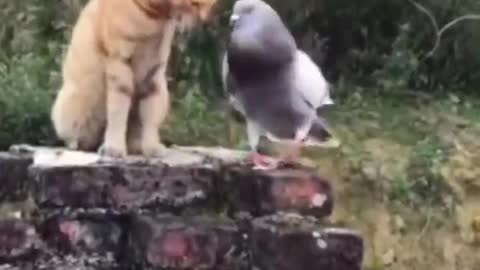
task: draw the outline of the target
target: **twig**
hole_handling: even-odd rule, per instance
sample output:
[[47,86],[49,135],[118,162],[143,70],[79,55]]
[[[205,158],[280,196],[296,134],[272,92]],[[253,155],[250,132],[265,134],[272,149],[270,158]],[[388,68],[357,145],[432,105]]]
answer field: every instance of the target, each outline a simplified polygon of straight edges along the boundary
[[413,0],[409,0],[409,2],[422,12],[427,15],[431,22],[436,34],[439,32],[439,27],[437,22],[433,14],[427,9],[422,5]]
[[454,25],[462,21],[467,20],[480,20],[480,14],[468,14],[457,18],[452,21],[444,26],[438,33],[440,35],[448,29]]
[[427,15],[431,22],[435,32],[435,42],[433,48],[426,54],[425,58],[431,57],[436,51],[440,45],[441,39],[446,30],[463,21],[470,20],[480,20],[480,14],[469,14],[456,18],[443,26],[444,27],[440,28],[433,14],[426,8],[424,6],[413,0],[407,0],[414,6],[423,13]]
[[425,224],[421,231],[417,237],[417,243],[419,243],[421,239],[426,232],[430,225],[432,215],[431,217],[431,211],[429,210],[427,214],[427,219]]

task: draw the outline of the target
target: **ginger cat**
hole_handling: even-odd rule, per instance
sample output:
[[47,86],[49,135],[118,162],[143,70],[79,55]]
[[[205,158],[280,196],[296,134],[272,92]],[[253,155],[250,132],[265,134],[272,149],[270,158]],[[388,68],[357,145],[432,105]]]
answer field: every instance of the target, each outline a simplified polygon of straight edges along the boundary
[[98,150],[102,154],[114,157],[122,157],[128,154],[141,154],[148,157],[154,157],[162,154],[164,147],[160,141],[159,130],[169,112],[170,105],[166,74],[171,49],[176,31],[179,27],[191,29],[195,23],[208,21],[217,0],[90,0],[81,12],[73,30],[71,40],[62,67],[63,83],[52,108],[51,117],[57,135],[70,149],[89,151]]

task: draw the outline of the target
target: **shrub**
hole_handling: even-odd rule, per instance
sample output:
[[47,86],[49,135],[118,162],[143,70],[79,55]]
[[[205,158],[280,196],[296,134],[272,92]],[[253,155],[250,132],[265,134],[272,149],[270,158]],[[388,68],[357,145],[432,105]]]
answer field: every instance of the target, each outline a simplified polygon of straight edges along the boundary
[[[480,14],[480,2],[473,0],[458,1],[454,0],[419,0],[416,6],[412,0],[370,0],[358,1],[336,0],[306,0],[292,1],[270,0],[272,4],[286,21],[299,43],[323,69],[327,77],[332,83],[343,82],[369,89],[380,89],[384,93],[411,90],[433,92],[475,90],[480,84],[480,55],[478,51],[480,32],[477,21],[463,21],[444,33],[439,47],[431,57],[424,57],[434,46],[435,33],[428,16],[417,7],[419,3],[430,11],[441,27],[456,17],[476,11]],[[55,90],[59,82],[58,74],[62,53],[62,45],[67,44],[71,27],[86,0],[32,0],[28,1],[0,1],[0,149],[16,142],[53,143],[48,113]],[[171,73],[174,79],[171,88],[177,108],[181,108],[173,118],[183,120],[174,122],[172,130],[178,131],[181,135],[196,134],[194,138],[204,138],[211,143],[213,139],[201,124],[195,124],[194,119],[208,123],[221,123],[222,113],[216,112],[223,96],[219,75],[221,54],[226,42],[227,20],[233,0],[219,1],[219,17],[212,25],[182,41],[177,47],[171,61]],[[182,87],[176,85],[181,82],[185,82]]]

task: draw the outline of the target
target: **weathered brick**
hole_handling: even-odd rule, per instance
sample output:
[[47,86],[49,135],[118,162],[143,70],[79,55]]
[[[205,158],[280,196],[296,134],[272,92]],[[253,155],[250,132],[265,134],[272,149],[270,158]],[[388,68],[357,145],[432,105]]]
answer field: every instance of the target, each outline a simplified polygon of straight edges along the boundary
[[[146,269],[279,270],[308,270],[313,269],[348,270],[360,270],[363,256],[363,241],[356,232],[320,223],[317,219],[330,215],[333,208],[333,194],[330,184],[314,171],[306,168],[280,168],[268,171],[253,170],[244,160],[244,153],[220,148],[191,147],[170,149],[163,158],[155,159],[131,157],[121,160],[102,157],[97,154],[27,146],[20,146],[10,153],[0,155],[0,179],[4,184],[0,190],[0,199],[18,198],[32,192],[39,209],[36,226],[18,220],[0,221],[0,270],[7,269]],[[218,216],[216,210],[225,210],[236,218],[243,216],[247,219],[235,221]],[[249,212],[254,218],[247,215],[234,215]]]
[[124,219],[122,215],[117,215],[106,213],[94,213],[89,212],[85,213],[60,213],[45,217],[39,226],[38,231],[46,245],[57,254],[71,254],[78,255],[92,254],[99,255],[116,254],[123,246],[122,240],[125,234]]
[[128,256],[121,256],[133,260],[133,264],[156,268],[187,269],[204,269],[229,270],[246,269],[248,261],[243,245],[244,237],[233,221],[226,219],[206,217],[181,217],[169,215],[162,215],[140,216],[136,215],[132,217],[128,240]]
[[227,171],[225,181],[220,183],[221,188],[226,200],[229,201],[229,210],[232,212],[248,212],[256,216],[271,214],[281,211],[284,212],[296,212],[305,215],[309,215],[321,218],[330,215],[333,209],[333,194],[329,182],[316,174],[315,172],[307,170],[289,169],[280,169],[269,171],[259,171],[250,169],[244,166],[231,166]]
[[69,255],[64,256],[54,256],[37,260],[33,262],[21,262],[13,264],[8,264],[0,265],[0,270],[127,270],[122,268],[117,265],[113,257],[109,256],[87,255],[79,255],[75,256]]
[[363,241],[359,235],[355,232],[350,230],[339,228],[323,226],[307,219],[303,219],[298,217],[277,215],[258,219],[253,222],[251,237],[250,241],[251,245],[252,259],[253,266],[260,270],[315,270],[319,269],[338,270],[357,270],[361,269],[363,257]]
[[4,220],[0,221],[0,264],[5,263],[12,263],[24,260],[33,260],[38,255],[42,245],[40,239],[37,234],[35,227],[31,224],[27,222],[13,219],[9,220]]
[[134,209],[142,208],[175,209],[190,206],[197,206],[208,201],[213,190],[213,171],[207,168],[199,166],[173,167],[164,164],[148,165],[104,164],[93,164],[95,165],[77,166],[47,167],[31,167],[31,173],[37,184],[37,189],[35,193],[35,198],[38,205],[42,207],[70,207],[93,208]]
[[32,159],[31,155],[23,154],[15,154],[3,152],[4,153],[0,153],[0,202],[22,200],[26,198],[28,194],[30,186],[29,187],[30,182],[28,176],[28,168],[32,162]]

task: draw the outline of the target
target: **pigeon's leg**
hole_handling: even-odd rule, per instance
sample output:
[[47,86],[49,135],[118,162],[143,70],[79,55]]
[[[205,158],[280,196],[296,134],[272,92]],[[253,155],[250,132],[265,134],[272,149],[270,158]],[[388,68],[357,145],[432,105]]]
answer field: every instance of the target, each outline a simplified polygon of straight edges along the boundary
[[302,147],[303,147],[306,140],[307,140],[310,127],[310,125],[305,125],[305,126],[298,129],[295,135],[295,136],[294,140],[290,143],[289,144],[288,150],[281,158],[284,163],[290,164],[294,164],[299,163],[302,165],[313,165],[309,161],[302,159],[301,155],[302,151]]
[[257,124],[251,121],[247,121],[247,133],[250,149],[251,147],[251,154],[249,155],[249,159],[254,165],[254,169],[264,170],[273,169],[277,167],[278,161],[271,157],[264,155],[260,154],[257,150],[260,138],[260,133],[261,135],[260,129]]
[[289,144],[288,149],[285,154],[281,157],[281,161],[285,164],[294,166],[297,165],[309,167],[314,167],[315,165],[314,161],[311,160],[307,158],[302,157],[302,153],[303,143],[296,143],[294,142]]
[[282,160],[284,160],[284,162],[293,163],[301,157],[301,155],[302,145],[296,142],[293,142],[289,147],[288,152],[287,152],[282,156]]
[[295,134],[295,137],[293,142],[291,145],[289,153],[283,158],[286,161],[284,162],[293,163],[301,157],[301,150],[303,142],[306,140],[310,127],[310,125],[305,125],[297,130]]

